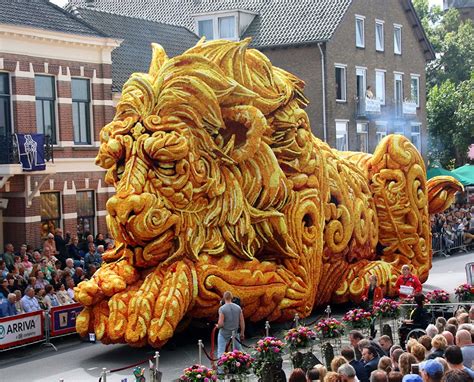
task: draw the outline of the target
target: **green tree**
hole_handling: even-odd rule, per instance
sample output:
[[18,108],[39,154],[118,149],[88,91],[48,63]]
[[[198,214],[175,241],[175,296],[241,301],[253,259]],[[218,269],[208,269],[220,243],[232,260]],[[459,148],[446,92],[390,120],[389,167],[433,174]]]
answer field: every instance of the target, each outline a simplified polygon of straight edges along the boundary
[[428,154],[430,161],[439,161],[444,167],[449,168],[456,167],[462,165],[466,162],[466,155],[471,139],[474,135],[474,74],[471,78],[456,85],[454,82],[448,79],[440,85],[435,85],[430,91],[428,98],[427,106],[429,137],[429,152]]

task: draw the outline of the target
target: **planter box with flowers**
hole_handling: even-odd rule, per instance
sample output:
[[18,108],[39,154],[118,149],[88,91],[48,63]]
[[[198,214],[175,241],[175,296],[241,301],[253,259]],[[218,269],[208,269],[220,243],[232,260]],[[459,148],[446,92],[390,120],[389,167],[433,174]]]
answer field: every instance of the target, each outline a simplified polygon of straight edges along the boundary
[[251,372],[252,364],[254,360],[250,355],[239,350],[235,350],[233,351],[224,353],[219,359],[217,363],[219,368],[222,370],[225,375],[231,376],[236,381],[244,381],[248,380],[248,375]]
[[287,343],[287,347],[289,348],[294,369],[295,368],[301,368],[306,371],[310,367],[314,365],[312,363],[316,358],[312,352],[312,347],[317,334],[308,327],[300,326],[299,327],[290,329],[285,335],[285,339]]
[[466,283],[459,286],[455,289],[455,293],[459,301],[473,301],[474,299],[474,285],[471,285]]
[[354,309],[349,311],[344,315],[342,320],[346,326],[352,329],[362,329],[369,328],[371,323],[372,318],[372,314],[362,309]]
[[316,324],[315,329],[319,337],[323,339],[336,338],[341,337],[344,333],[344,327],[341,322],[334,318],[326,318],[321,320]]
[[195,365],[185,369],[183,375],[179,378],[179,382],[208,382],[217,381],[217,377],[215,371],[206,367],[202,365],[195,364]]
[[259,382],[286,382],[286,375],[282,369],[283,359],[282,357],[284,345],[282,341],[274,337],[266,337],[257,341],[255,349],[253,366],[254,372],[257,377]]

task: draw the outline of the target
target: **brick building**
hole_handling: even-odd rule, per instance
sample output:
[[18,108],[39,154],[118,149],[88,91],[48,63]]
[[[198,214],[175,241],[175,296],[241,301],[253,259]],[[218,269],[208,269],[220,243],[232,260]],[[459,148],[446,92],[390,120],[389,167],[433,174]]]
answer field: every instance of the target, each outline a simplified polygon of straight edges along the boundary
[[474,0],[443,0],[443,9],[446,11],[450,9],[450,8],[454,8],[458,10],[460,15],[461,20],[467,20],[469,19],[474,21]]
[[306,82],[306,94],[311,102],[307,110],[314,134],[341,150],[373,151],[378,141],[384,136],[391,133],[400,133],[409,137],[425,157],[427,149],[425,74],[425,62],[434,58],[434,53],[410,0],[329,0],[307,1],[279,0],[162,1],[158,7],[153,1],[132,0],[125,2],[113,2],[106,0],[70,0],[70,7],[89,7],[115,13],[147,18],[156,21],[183,26],[208,39],[224,38],[237,40],[248,37],[252,38],[251,46],[263,51],[275,64],[296,74]]
[[[42,238],[57,226],[74,234],[106,232],[106,201],[115,190],[104,183],[104,171],[93,163],[99,144],[99,130],[114,117],[113,91],[118,94],[124,81],[135,71],[147,71],[151,57],[150,44],[157,36],[174,36],[173,41],[164,46],[174,54],[195,44],[197,36],[181,27],[163,25],[130,18],[102,15],[100,23],[127,35],[124,39],[89,24],[79,15],[64,10],[45,0],[0,0],[0,141],[2,148],[0,155],[0,246],[11,241],[18,250],[20,243],[30,243],[36,247],[41,245]],[[42,133],[50,137],[48,148],[55,156],[47,162],[45,171],[24,172],[18,162],[18,149],[14,137],[15,133],[26,134]],[[112,62],[118,63],[112,68]]]
[[[0,243],[13,242],[16,248],[23,242],[39,246],[43,237],[57,226],[72,233],[88,231],[93,232],[106,232],[105,217],[105,203],[113,189],[103,184],[103,171],[93,163],[99,142],[99,129],[114,116],[111,87],[111,53],[120,43],[47,1],[16,1],[0,0],[0,82],[2,90],[0,117],[3,150],[11,155],[3,155],[0,167],[0,189],[2,201],[0,212]],[[55,159],[48,162],[44,171],[23,172],[15,152],[18,148],[12,143],[14,133],[30,134],[41,133],[50,136]]]

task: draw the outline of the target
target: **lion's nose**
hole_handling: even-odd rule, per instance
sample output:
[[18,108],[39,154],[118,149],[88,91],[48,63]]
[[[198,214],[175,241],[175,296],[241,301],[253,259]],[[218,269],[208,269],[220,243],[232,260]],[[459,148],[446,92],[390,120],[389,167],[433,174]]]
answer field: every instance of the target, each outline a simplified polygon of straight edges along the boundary
[[141,194],[139,195],[131,195],[124,197],[114,196],[109,199],[106,205],[107,210],[109,214],[113,217],[117,219],[120,224],[125,225],[133,215],[139,215],[143,211],[149,208],[151,208],[154,203],[153,196],[150,194]]

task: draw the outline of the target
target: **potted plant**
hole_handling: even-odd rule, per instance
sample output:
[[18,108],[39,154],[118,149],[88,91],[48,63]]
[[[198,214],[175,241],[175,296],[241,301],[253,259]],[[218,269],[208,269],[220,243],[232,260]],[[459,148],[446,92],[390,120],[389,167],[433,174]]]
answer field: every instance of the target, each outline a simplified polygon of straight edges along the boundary
[[326,318],[321,320],[316,324],[315,329],[319,336],[324,339],[331,338],[338,338],[344,334],[344,327],[341,322],[334,318]]
[[455,293],[459,301],[470,301],[474,300],[474,286],[466,283],[459,286],[455,289]]
[[202,365],[196,364],[192,366],[185,369],[182,376],[179,378],[179,382],[208,382],[217,381],[217,376],[214,370],[210,369]]
[[362,309],[354,309],[347,312],[343,317],[343,322],[348,326],[355,329],[360,329],[369,328],[371,323],[372,317],[371,313],[366,311]]
[[283,361],[282,356],[284,345],[282,341],[274,337],[266,337],[257,341],[255,349],[254,358],[255,360],[253,364],[254,373],[257,375],[259,382],[286,382],[286,376],[282,368]]
[[400,314],[400,302],[390,299],[383,298],[373,304],[373,310],[372,312],[375,317],[381,317],[385,318],[388,317],[393,318],[397,318]]
[[254,359],[248,354],[239,350],[234,350],[231,352],[227,352],[223,354],[219,359],[217,363],[219,368],[223,370],[224,374],[229,375],[236,381],[243,381],[247,380],[247,375],[250,373]]

